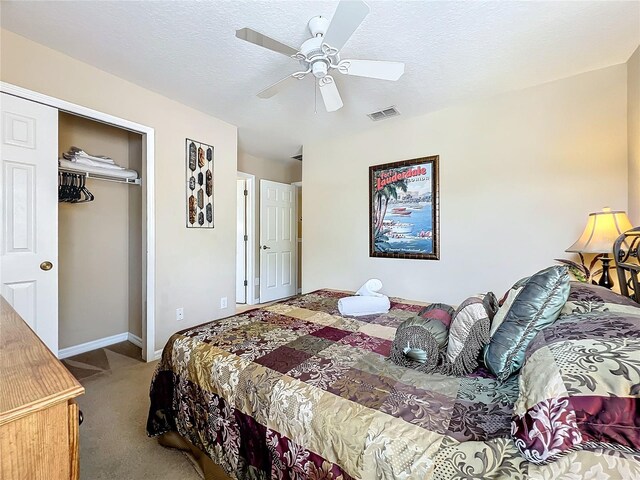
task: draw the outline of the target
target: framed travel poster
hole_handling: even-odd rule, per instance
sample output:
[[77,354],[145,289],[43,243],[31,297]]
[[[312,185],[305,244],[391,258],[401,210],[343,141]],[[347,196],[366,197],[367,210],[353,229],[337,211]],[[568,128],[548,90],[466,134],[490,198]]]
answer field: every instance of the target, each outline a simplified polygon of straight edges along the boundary
[[186,138],[186,176],[187,186],[186,190],[187,204],[187,228],[214,228],[213,207],[213,171],[214,147],[203,143]]
[[370,215],[369,231],[370,257],[439,260],[439,202],[438,165],[439,155],[373,166],[369,167],[369,193]]

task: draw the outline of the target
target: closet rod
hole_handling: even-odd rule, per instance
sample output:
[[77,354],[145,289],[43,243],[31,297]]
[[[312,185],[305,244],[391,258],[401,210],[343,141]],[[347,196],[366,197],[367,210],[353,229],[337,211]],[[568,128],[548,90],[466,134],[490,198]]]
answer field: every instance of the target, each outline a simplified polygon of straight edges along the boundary
[[83,176],[89,178],[119,183],[122,183],[134,185],[141,185],[141,178],[132,179],[109,176],[108,174],[100,174],[78,170],[59,167],[59,171]]

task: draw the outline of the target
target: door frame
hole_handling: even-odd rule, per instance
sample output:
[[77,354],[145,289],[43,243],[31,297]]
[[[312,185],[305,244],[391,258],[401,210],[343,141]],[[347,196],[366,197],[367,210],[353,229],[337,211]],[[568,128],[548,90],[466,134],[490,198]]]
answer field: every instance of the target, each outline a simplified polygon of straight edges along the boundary
[[247,223],[247,200],[248,192],[246,179],[238,177],[236,179],[236,228],[235,230],[236,234],[235,243],[236,247],[235,258],[235,286],[236,296],[235,301],[236,305],[247,305],[249,284],[247,272],[249,227]]
[[155,348],[155,320],[156,316],[155,267],[156,254],[155,249],[155,182],[154,178],[155,168],[155,133],[154,128],[82,106],[4,82],[0,82],[0,91],[18,97],[55,108],[62,111],[137,133],[142,135],[142,152],[145,163],[145,182],[141,185],[143,189],[143,201],[146,205],[146,283],[143,287],[146,293],[144,300],[146,319],[146,323],[142,330],[143,337],[142,346],[143,357],[147,362],[157,359]]
[[[299,181],[290,183],[295,187],[296,195],[295,209],[296,227],[296,274],[296,290],[297,294],[301,294],[302,290],[302,266],[300,262],[300,269],[299,273],[297,270],[300,260],[302,244],[302,234],[298,232],[297,223],[301,221],[300,217],[300,213],[301,206],[298,200],[299,196],[299,192],[302,188],[302,181]],[[300,282],[298,285],[298,273],[300,274]]]
[[247,196],[246,223],[246,229],[248,237],[247,245],[246,268],[246,273],[248,284],[246,294],[246,305],[254,305],[258,303],[258,299],[255,294],[255,264],[256,260],[255,255],[256,223],[255,175],[237,171],[237,178],[246,180],[246,188],[248,192]]

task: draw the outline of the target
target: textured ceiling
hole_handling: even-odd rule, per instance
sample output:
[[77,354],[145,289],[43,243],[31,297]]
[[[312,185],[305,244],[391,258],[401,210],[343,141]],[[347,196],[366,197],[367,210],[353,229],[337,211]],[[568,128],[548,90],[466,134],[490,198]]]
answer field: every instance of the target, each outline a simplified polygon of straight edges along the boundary
[[406,63],[405,75],[397,82],[338,76],[336,80],[346,106],[339,111],[326,114],[320,96],[315,114],[313,80],[308,77],[267,101],[255,97],[258,91],[298,69],[298,62],[235,38],[235,29],[248,26],[297,48],[308,36],[305,23],[314,15],[332,16],[337,1],[93,2],[1,2],[2,27],[238,126],[240,148],[253,155],[276,159],[293,156],[302,144],[329,136],[354,132],[373,125],[365,114],[395,104],[405,117],[425,113],[467,100],[530,86],[627,61],[640,41],[640,2],[593,1],[573,2],[448,2],[370,1],[371,12],[342,51],[342,57],[402,61]]

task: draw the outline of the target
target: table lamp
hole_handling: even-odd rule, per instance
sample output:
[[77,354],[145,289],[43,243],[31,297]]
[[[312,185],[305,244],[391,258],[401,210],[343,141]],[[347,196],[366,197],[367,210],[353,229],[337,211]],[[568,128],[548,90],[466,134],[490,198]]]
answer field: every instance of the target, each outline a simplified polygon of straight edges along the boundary
[[632,228],[630,221],[624,211],[613,211],[606,206],[602,211],[589,214],[587,224],[582,234],[576,242],[566,250],[566,252],[596,254],[604,254],[601,258],[603,271],[602,275],[598,283],[601,286],[611,289],[614,284],[609,274],[609,267],[610,259],[608,254],[612,252],[615,240],[623,233]]

